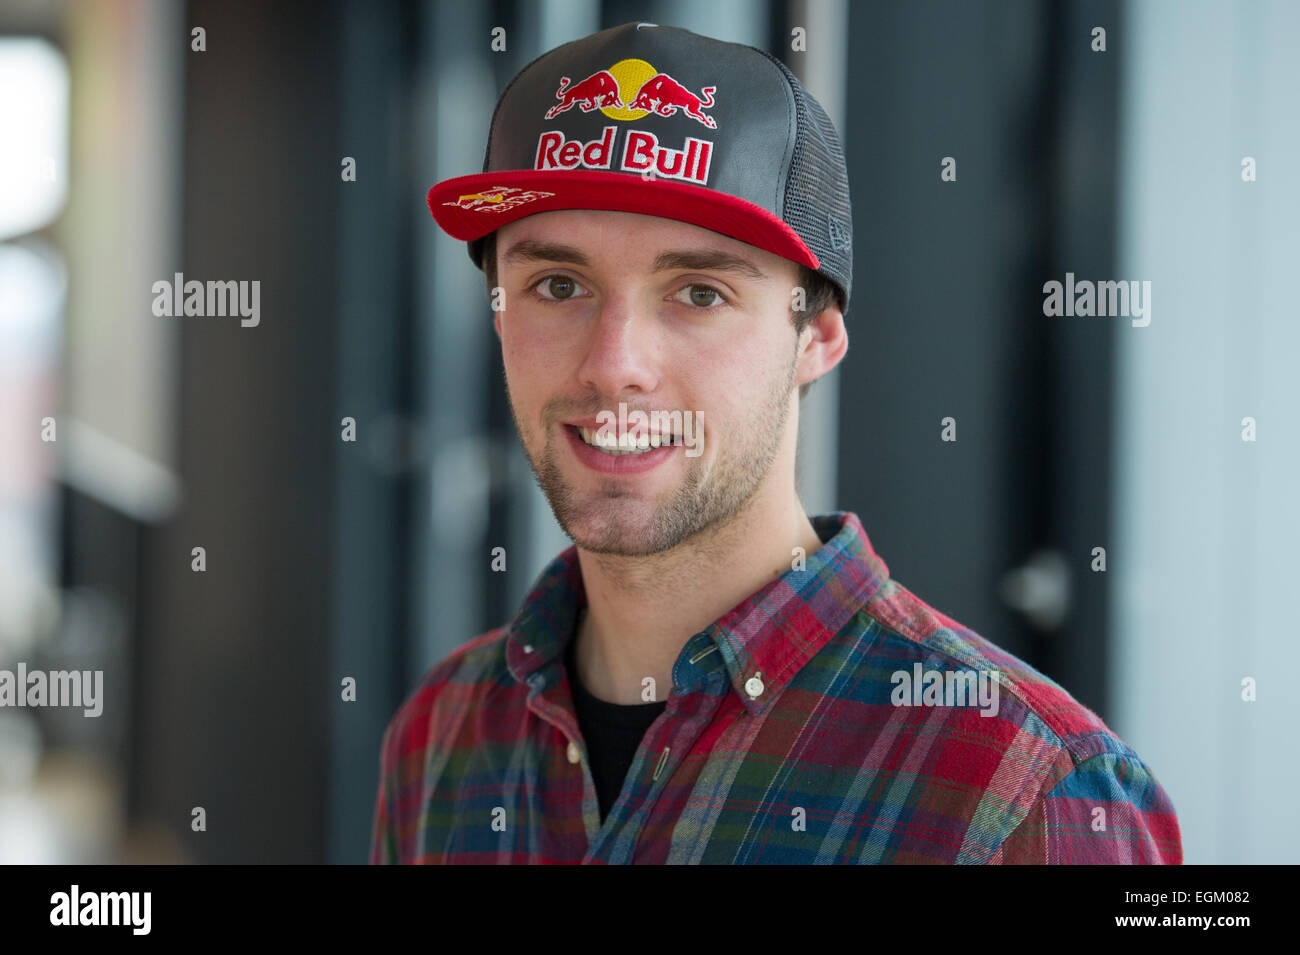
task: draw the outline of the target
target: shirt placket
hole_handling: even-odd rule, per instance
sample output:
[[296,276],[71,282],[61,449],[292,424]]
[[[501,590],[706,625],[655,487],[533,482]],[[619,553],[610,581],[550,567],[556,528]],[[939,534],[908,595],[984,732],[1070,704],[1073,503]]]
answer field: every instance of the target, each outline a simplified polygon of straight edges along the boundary
[[[539,671],[528,678],[534,689],[525,703],[530,712],[560,735],[564,749],[567,771],[576,771],[582,775],[582,792],[581,811],[585,834],[585,845],[573,849],[574,863],[583,860],[600,829],[599,806],[593,777],[591,773],[576,715],[561,691],[557,677],[545,683],[545,678]],[[542,753],[538,763],[542,766],[551,766],[550,753]],[[530,824],[541,825],[541,819],[532,819]],[[539,783],[545,786],[545,778]]]
[[[583,863],[626,864],[633,860],[638,839],[658,800],[677,769],[718,712],[721,700],[731,688],[712,640],[696,636],[684,650],[674,674],[674,687],[664,711],[648,729],[638,749],[618,797],[603,825],[599,826]],[[687,661],[685,671],[680,668],[681,660]]]

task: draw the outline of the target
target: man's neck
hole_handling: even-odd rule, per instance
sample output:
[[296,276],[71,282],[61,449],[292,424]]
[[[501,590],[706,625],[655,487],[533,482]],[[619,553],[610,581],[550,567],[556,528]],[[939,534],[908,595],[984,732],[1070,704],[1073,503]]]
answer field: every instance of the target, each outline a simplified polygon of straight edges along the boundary
[[709,531],[667,552],[647,557],[626,557],[591,553],[578,549],[588,607],[578,626],[576,655],[581,683],[597,698],[624,705],[651,701],[643,679],[653,678],[653,701],[665,700],[672,688],[671,669],[686,642],[762,587],[791,569],[795,547],[801,547],[809,558],[823,545],[792,489],[787,499],[767,503],[758,496],[726,528]]

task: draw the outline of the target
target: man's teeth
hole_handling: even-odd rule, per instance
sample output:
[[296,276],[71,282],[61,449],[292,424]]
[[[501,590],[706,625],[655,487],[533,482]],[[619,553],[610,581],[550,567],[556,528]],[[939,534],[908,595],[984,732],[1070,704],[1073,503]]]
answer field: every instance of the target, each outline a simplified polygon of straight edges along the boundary
[[674,443],[675,435],[649,434],[643,431],[638,435],[627,433],[617,436],[586,428],[580,426],[579,431],[584,442],[606,453],[615,455],[644,453],[649,450]]

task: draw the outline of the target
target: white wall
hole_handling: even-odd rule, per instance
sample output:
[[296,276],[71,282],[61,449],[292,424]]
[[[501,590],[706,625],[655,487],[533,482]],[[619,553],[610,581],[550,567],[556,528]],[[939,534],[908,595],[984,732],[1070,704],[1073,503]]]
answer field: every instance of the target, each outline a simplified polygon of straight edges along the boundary
[[[1300,818],[1291,804],[1300,788],[1300,692],[1297,688],[1300,502],[1300,311],[1296,297],[1300,260],[1300,4],[1279,1],[1244,4],[1146,0],[1129,4],[1108,43],[1122,72],[1121,205],[1117,276],[1152,281],[1150,326],[1138,329],[1117,318],[1118,360],[1116,519],[1107,552],[1115,587],[1113,677],[1117,698],[1112,727],[1138,750],[1171,795],[1182,825],[1187,863],[1300,862]],[[1258,182],[1242,182],[1240,162],[1247,155],[1258,161]],[[1243,443],[1241,420],[1256,418],[1258,441]],[[1242,702],[1241,680],[1257,680],[1257,702]]]

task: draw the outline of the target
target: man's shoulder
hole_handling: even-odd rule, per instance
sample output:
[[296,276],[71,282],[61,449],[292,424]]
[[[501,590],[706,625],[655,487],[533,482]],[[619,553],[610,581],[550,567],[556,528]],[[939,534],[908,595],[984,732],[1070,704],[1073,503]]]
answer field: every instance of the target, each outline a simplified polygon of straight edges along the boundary
[[991,733],[1007,734],[1009,721],[1017,732],[1032,732],[1067,755],[1073,765],[1103,754],[1136,758],[1136,753],[1115,734],[1098,715],[1052,679],[975,630],[940,612],[898,581],[890,578],[858,612],[861,625],[878,627],[878,634],[863,651],[873,656],[872,665],[879,668],[881,654],[898,663],[894,672],[908,672],[911,679],[918,663],[922,671],[973,675],[976,687],[981,677],[997,681],[998,711],[985,725]]
[[[1181,862],[1181,837],[1174,807],[1149,765],[1096,714],[1053,680],[971,628],[938,611],[896,581],[888,580],[861,609],[841,646],[856,653],[864,682],[871,682],[873,698],[901,708],[890,721],[900,750],[908,750],[920,739],[926,739],[928,776],[958,782],[977,795],[972,803],[952,809],[955,816],[968,821],[962,857],[975,861],[1024,862]],[[997,706],[982,709],[989,696],[953,706],[960,687],[988,688]],[[985,804],[992,798],[1000,809]]]

